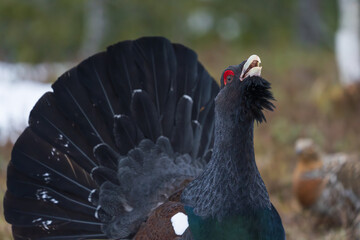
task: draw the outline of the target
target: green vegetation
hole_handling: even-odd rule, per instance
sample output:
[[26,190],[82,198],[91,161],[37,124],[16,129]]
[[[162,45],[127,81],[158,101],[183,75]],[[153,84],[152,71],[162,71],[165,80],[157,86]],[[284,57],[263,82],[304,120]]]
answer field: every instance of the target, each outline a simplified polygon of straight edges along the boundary
[[[200,0],[196,1],[188,0],[179,1],[173,0],[161,0],[157,2],[137,0],[114,1],[106,0],[79,1],[65,0],[57,1],[35,0],[3,0],[0,4],[0,30],[1,34],[0,55],[0,61],[15,61],[39,62],[48,61],[68,61],[77,58],[83,42],[87,40],[87,27],[89,16],[97,14],[96,7],[104,10],[101,18],[104,22],[101,32],[100,41],[94,52],[102,49],[110,44],[122,40],[136,38],[147,35],[161,35],[175,41],[190,45],[195,48],[202,46],[211,49],[221,44],[235,46],[262,46],[262,48],[271,48],[275,45],[282,46],[286,45],[299,44],[299,34],[303,19],[300,14],[299,2],[295,0],[254,1],[236,0],[221,1],[217,0]],[[319,19],[314,18],[314,26],[317,26],[315,21],[324,28],[327,33],[320,41],[311,39],[319,48],[329,47],[328,42],[332,43],[333,35],[336,29],[337,21],[336,0],[324,1],[317,0],[313,7],[319,15]],[[92,3],[96,4],[95,10],[90,8]],[[309,19],[313,16],[309,14]]]

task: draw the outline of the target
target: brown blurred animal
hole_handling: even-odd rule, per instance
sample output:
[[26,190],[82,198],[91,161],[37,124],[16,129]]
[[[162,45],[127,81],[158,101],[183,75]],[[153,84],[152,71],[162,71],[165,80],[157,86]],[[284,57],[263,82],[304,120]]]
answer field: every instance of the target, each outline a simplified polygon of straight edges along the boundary
[[357,219],[359,219],[360,214],[360,159],[355,156],[342,153],[338,153],[330,155],[323,155],[312,139],[299,139],[296,143],[295,149],[297,156],[297,164],[293,176],[293,192],[298,201],[304,208],[309,209],[322,219],[326,219],[326,223],[335,224],[339,226],[358,228]]

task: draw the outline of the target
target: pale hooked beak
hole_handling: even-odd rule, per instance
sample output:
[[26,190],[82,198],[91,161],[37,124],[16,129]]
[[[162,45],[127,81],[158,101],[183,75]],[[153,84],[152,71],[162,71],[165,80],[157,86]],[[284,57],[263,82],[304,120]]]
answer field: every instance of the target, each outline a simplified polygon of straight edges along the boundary
[[260,65],[261,61],[259,56],[255,55],[251,55],[247,60],[243,67],[240,77],[240,81],[243,81],[246,77],[257,76],[261,76],[261,71],[262,67]]

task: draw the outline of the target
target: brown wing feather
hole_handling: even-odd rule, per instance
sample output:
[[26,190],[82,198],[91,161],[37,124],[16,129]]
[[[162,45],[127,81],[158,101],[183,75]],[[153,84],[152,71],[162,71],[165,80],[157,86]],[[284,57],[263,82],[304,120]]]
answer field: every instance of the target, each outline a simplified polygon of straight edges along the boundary
[[349,157],[342,167],[339,171],[338,175],[338,179],[343,185],[345,189],[353,191],[353,192],[359,200],[360,198],[360,161],[359,157],[355,156],[349,156]]
[[185,213],[184,207],[181,203],[177,202],[172,202],[170,201],[163,204],[156,209],[152,213],[149,217],[145,224],[142,225],[140,229],[137,233],[134,239],[137,240],[173,240],[181,238],[175,234],[171,221],[171,219],[176,213],[181,212]]

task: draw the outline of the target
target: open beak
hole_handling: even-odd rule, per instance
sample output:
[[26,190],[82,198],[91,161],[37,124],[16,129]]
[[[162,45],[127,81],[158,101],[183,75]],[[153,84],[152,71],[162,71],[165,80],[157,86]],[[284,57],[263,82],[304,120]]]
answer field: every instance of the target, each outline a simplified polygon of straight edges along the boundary
[[240,77],[240,81],[243,81],[246,77],[257,76],[261,76],[261,71],[262,67],[260,65],[261,61],[258,55],[251,55],[247,60],[243,67]]

